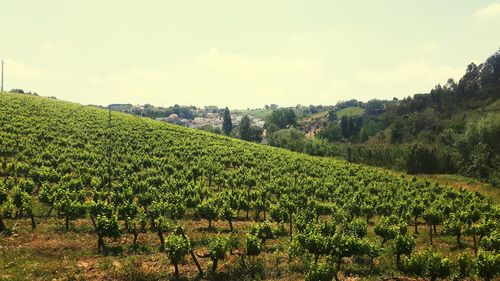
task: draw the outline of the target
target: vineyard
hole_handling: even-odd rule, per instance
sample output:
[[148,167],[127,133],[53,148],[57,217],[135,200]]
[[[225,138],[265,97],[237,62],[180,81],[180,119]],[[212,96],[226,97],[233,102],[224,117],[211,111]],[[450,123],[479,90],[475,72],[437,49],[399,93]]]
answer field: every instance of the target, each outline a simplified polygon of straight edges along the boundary
[[256,280],[380,280],[445,279],[495,280],[500,272],[500,207],[487,197],[461,189],[453,189],[415,178],[394,174],[328,158],[315,157],[159,122],[131,115],[46,98],[14,94],[1,94],[0,99],[0,245],[0,279],[5,280]]

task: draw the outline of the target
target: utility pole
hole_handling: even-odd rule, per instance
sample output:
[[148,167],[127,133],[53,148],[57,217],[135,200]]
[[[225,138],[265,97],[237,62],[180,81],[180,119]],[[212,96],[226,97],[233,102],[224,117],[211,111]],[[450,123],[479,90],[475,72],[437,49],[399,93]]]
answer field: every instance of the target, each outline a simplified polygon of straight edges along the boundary
[[0,93],[3,93],[4,87],[3,88],[4,80],[4,62],[2,59],[1,66],[1,82]]
[[112,186],[112,176],[113,172],[112,161],[112,135],[111,131],[112,127],[111,120],[112,122],[111,110],[112,109],[108,108],[108,133],[107,138],[108,138],[107,142],[107,146],[108,174],[107,184],[108,186],[108,200],[111,204],[111,195],[110,197]]

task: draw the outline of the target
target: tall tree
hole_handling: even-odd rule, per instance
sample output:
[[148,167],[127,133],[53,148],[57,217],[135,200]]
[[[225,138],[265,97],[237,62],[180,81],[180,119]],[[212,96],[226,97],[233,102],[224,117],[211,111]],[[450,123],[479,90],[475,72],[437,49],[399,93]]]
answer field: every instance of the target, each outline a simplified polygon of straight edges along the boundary
[[230,111],[229,111],[228,107],[226,107],[223,114],[223,130],[226,135],[229,135],[232,130],[233,127],[231,119]]
[[239,128],[240,132],[240,136],[242,140],[250,141],[252,140],[251,131],[251,123],[250,119],[248,115],[244,115],[240,123],[240,127]]
[[297,126],[297,117],[293,109],[289,108],[281,108],[279,109],[273,110],[272,114],[268,118],[264,127],[269,131],[273,132],[277,131],[281,129],[285,129],[291,126]]

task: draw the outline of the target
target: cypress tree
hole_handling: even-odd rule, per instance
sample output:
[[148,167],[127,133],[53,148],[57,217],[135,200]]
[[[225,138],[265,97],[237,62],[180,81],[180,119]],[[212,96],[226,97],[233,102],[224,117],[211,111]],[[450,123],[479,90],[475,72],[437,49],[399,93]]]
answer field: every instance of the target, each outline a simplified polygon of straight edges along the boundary
[[223,114],[223,132],[227,135],[229,135],[232,130],[233,127],[231,119],[230,111],[229,111],[228,107],[226,107]]

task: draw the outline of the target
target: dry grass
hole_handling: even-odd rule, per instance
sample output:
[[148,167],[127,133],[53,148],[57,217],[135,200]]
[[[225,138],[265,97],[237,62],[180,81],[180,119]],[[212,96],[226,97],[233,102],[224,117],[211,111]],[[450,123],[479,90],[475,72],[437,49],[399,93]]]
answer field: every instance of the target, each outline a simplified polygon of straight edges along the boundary
[[[140,234],[138,242],[141,246],[139,251],[131,251],[132,235],[126,234],[119,239],[107,241],[108,245],[113,250],[108,256],[96,254],[96,236],[84,226],[89,222],[84,219],[76,221],[69,232],[52,230],[60,228],[62,221],[51,218],[39,221],[39,227],[35,232],[31,232],[28,220],[18,220],[14,235],[7,237],[0,237],[0,280],[95,280],[99,281],[110,280],[173,280],[173,269],[166,256],[158,251],[158,239],[155,233]],[[303,280],[307,266],[299,259],[289,260],[286,248],[289,237],[281,237],[266,241],[265,251],[257,257],[248,258],[245,262],[247,271],[243,272],[239,255],[229,255],[225,261],[221,261],[214,280],[251,280],[257,278],[269,280]],[[234,221],[235,233],[229,233],[227,222],[223,221],[214,222],[215,230],[206,230],[207,222],[203,220],[191,220],[182,221],[188,235],[196,246],[195,251],[201,254],[205,252],[204,242],[215,235],[234,235],[240,238],[242,244],[252,222],[248,221]],[[345,260],[345,269],[349,276],[343,276],[343,280],[380,280],[381,276],[400,275],[395,269],[392,241],[385,245],[384,255],[376,260],[378,274],[371,276],[359,275],[359,266],[348,259]],[[443,253],[453,258],[465,249],[456,248],[455,238],[440,234],[435,239],[435,246]],[[188,255],[180,266],[181,280],[199,280],[198,271]],[[417,249],[429,248],[427,227],[423,224],[418,227],[420,233],[417,240]],[[211,264],[210,259],[198,258],[206,273]],[[471,251],[472,241],[470,237],[463,237],[462,241],[467,246],[466,251]],[[373,225],[370,224],[368,238],[374,240],[381,240],[373,232]],[[7,219],[7,225],[12,225],[13,221]],[[413,233],[413,227],[409,225],[409,232]],[[242,248],[234,252],[243,252]],[[252,277],[248,268],[252,268]],[[437,232],[443,232],[440,227]]]

